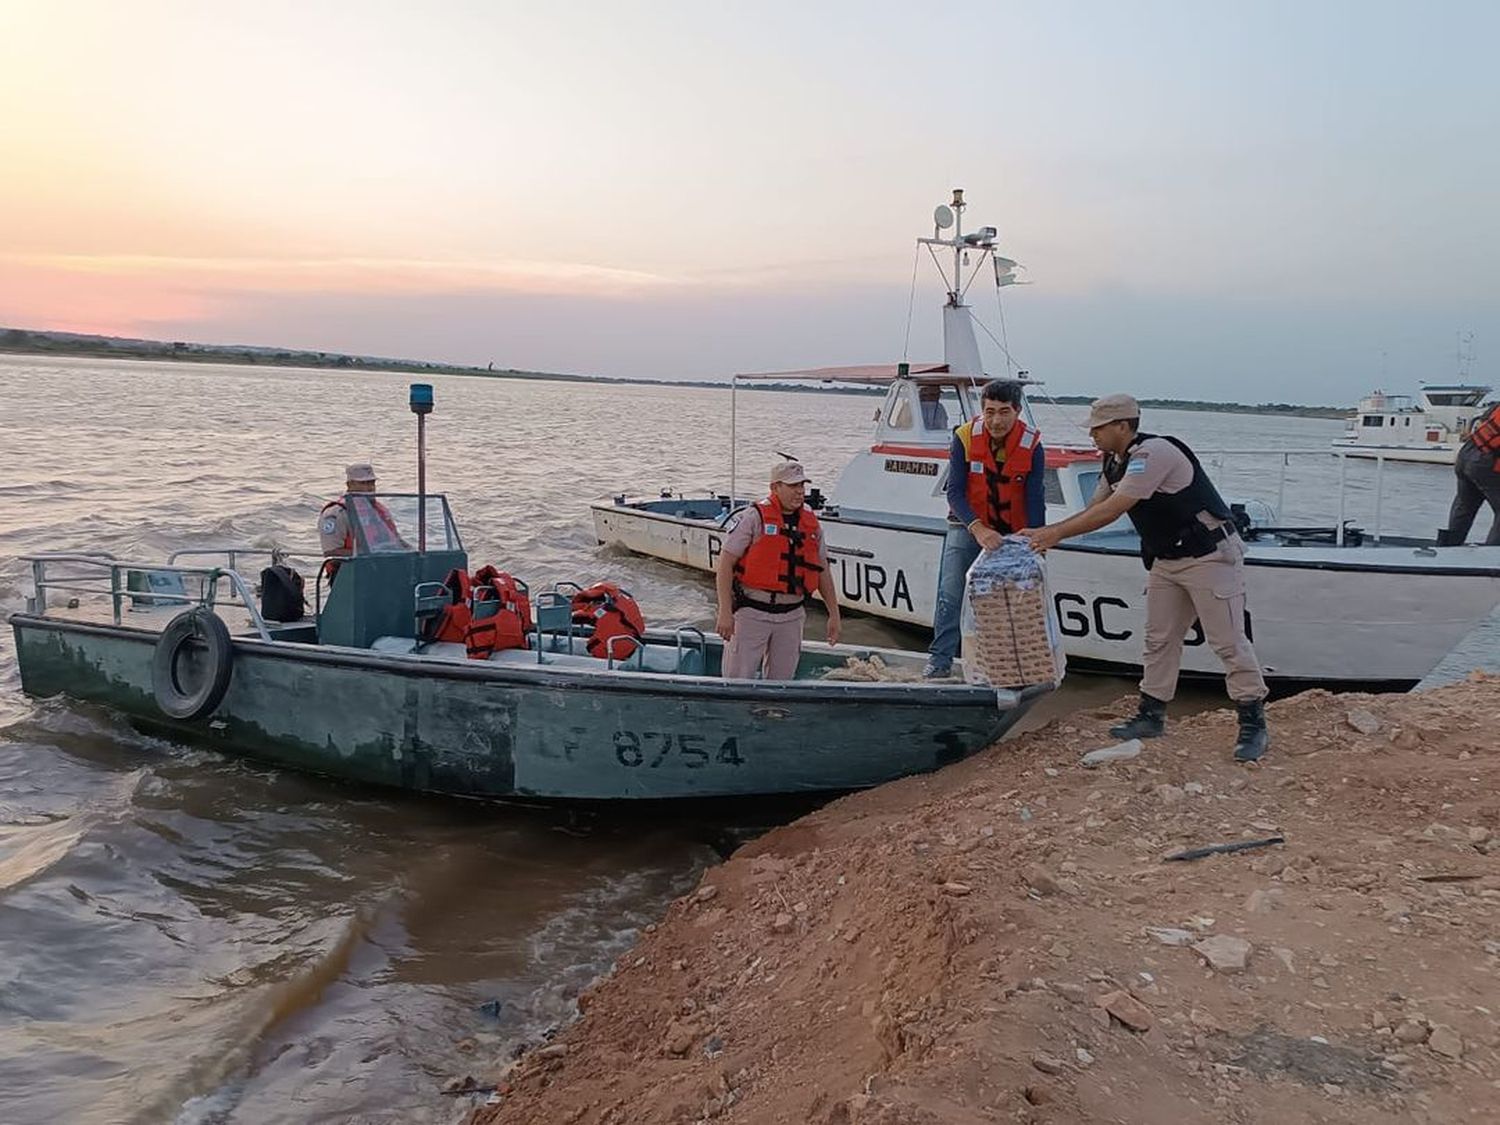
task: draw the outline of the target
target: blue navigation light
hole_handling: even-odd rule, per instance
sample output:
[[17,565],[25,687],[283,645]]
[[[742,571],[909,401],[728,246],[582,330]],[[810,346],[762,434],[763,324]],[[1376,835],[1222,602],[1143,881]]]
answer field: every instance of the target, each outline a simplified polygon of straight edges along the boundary
[[419,414],[431,413],[434,408],[433,386],[429,384],[414,383],[410,385],[409,405],[412,412]]

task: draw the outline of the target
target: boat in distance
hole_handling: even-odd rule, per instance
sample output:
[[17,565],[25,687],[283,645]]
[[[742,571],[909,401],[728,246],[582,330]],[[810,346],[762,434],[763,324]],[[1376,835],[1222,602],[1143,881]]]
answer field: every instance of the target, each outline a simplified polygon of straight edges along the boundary
[[[898,651],[807,643],[793,681],[721,679],[722,642],[691,626],[647,631],[626,657],[588,655],[589,626],[576,623],[566,590],[541,592],[526,645],[474,659],[464,643],[425,641],[427,622],[452,601],[444,578],[469,564],[444,495],[346,494],[354,547],[326,588],[320,568],[312,617],[286,623],[261,614],[250,580],[235,567],[266,550],[233,548],[181,552],[163,561],[134,562],[96,554],[57,553],[29,556],[33,588],[26,611],[10,616],[24,692],[33,697],[61,696],[115,708],[140,727],[261,761],[353,781],[469,797],[593,802],[757,796],[856,789],[935,769],[979,751],[1003,735],[1052,685],[1004,689],[919,680],[920,657]],[[837,678],[849,656],[881,657],[892,677],[868,683]]]
[[1350,457],[1452,465],[1475,422],[1485,414],[1485,396],[1492,390],[1490,386],[1458,383],[1425,385],[1414,404],[1412,396],[1387,394],[1379,389],[1361,400],[1355,412],[1348,418],[1344,435],[1331,441],[1332,448]]

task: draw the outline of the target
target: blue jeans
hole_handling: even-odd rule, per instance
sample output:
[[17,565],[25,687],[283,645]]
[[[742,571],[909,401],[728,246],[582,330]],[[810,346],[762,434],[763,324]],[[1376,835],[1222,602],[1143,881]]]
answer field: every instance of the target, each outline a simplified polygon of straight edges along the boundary
[[934,618],[934,637],[929,649],[929,664],[940,670],[947,669],[957,655],[960,645],[960,617],[967,573],[982,549],[967,528],[950,524],[945,536],[938,578],[938,590]]

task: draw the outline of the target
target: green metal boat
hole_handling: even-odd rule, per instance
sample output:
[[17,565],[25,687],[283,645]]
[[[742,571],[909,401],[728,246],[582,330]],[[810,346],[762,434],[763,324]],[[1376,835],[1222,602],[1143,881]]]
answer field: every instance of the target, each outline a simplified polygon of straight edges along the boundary
[[[807,642],[793,681],[723,680],[722,642],[691,626],[646,633],[627,660],[587,656],[588,625],[575,625],[564,589],[539,593],[527,645],[473,660],[463,644],[425,643],[432,617],[451,601],[444,579],[469,563],[445,495],[427,493],[420,461],[418,494],[346,494],[354,550],[329,581],[319,568],[310,615],[293,622],[270,621],[240,565],[264,550],[231,548],[179,552],[163,562],[133,562],[91,553],[29,556],[33,589],[26,610],[11,617],[23,690],[33,697],[63,696],[113,707],[144,727],[267,762],[355,781],[473,797],[595,801],[732,797],[856,789],[935,769],[974,753],[1003,735],[1049,687],[995,688],[914,680],[921,654]],[[851,657],[879,657],[894,678],[869,683],[838,678]]]
[[[466,563],[461,552],[414,552],[348,558],[315,621],[284,625],[260,618],[248,581],[233,568],[132,563],[96,556],[32,556],[36,590],[27,611],[11,617],[24,692],[40,698],[58,695],[112,706],[146,727],[276,764],[366,782],[470,796],[575,799],[684,798],[852,789],[934,769],[972,754],[1000,737],[1047,688],[1001,691],[959,683],[857,682],[822,678],[852,655],[878,655],[893,671],[920,666],[919,655],[807,643],[794,681],[721,680],[721,642],[694,629],[646,633],[646,643],[626,662],[583,656],[582,635],[563,622],[549,632],[546,598],[539,599],[532,649],[503,651],[484,661],[470,660],[463,645],[418,645],[413,590]],[[173,717],[161,700],[200,698],[222,678],[222,696],[201,716]],[[112,610],[49,608],[48,595],[94,589]],[[150,576],[153,593],[131,592],[135,575]],[[405,610],[380,594],[405,587]],[[213,622],[221,623],[229,644],[219,647]]]

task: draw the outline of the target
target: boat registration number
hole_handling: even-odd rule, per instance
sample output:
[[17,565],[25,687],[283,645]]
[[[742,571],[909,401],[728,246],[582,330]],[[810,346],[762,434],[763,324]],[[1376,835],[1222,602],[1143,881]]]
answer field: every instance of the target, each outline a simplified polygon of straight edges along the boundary
[[716,748],[702,735],[678,732],[645,731],[639,732],[621,729],[613,734],[614,756],[620,765],[629,768],[660,768],[671,759],[690,769],[699,769],[714,765],[738,766],[745,763],[735,736],[722,740]]

